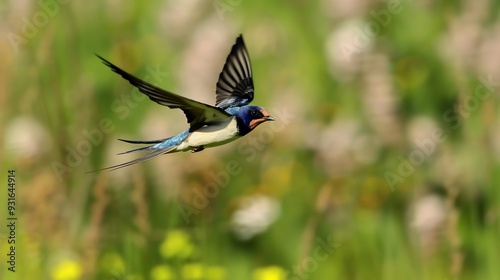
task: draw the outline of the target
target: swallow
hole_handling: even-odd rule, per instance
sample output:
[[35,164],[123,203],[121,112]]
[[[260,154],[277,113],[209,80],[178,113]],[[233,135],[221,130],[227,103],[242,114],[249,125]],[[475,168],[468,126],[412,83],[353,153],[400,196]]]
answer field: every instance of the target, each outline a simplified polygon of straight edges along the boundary
[[143,156],[134,160],[99,170],[115,170],[145,161],[161,155],[184,151],[199,152],[205,149],[226,144],[244,136],[253,130],[262,123],[275,120],[265,108],[259,106],[249,105],[254,97],[254,89],[250,59],[242,35],[239,35],[226,60],[216,86],[216,95],[215,106],[206,104],[169,92],[144,81],[132,75],[97,54],[95,55],[114,72],[120,75],[153,101],[172,109],[181,109],[186,116],[189,128],[174,136],[156,140],[133,140],[117,139],[124,142],[134,144],[144,144],[148,146],[130,150],[119,154],[126,154],[136,152],[149,152]]

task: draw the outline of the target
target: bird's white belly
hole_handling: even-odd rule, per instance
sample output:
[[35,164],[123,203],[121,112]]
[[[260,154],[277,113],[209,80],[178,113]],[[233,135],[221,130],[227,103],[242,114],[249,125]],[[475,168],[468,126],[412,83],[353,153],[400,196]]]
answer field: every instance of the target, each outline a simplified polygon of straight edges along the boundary
[[214,125],[206,126],[199,129],[191,133],[184,142],[179,145],[178,150],[185,150],[198,147],[212,147],[222,145],[226,143],[230,142],[238,138],[237,122],[235,117],[234,117],[225,122]]

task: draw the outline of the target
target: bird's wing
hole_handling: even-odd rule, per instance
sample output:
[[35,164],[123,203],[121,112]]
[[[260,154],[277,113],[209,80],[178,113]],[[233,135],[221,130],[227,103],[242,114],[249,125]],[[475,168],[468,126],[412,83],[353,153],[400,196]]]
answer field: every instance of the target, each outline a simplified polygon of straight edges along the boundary
[[127,80],[153,101],[170,108],[178,108],[182,110],[186,116],[187,120],[190,125],[190,131],[194,131],[202,127],[207,124],[214,122],[222,121],[232,116],[220,108],[219,108],[186,98],[159,88],[136,77],[128,73],[100,56],[96,54],[103,62],[107,66]]
[[250,59],[245,46],[242,35],[240,35],[233,46],[220,75],[216,87],[216,106],[223,109],[247,105],[253,100],[254,94],[254,89]]

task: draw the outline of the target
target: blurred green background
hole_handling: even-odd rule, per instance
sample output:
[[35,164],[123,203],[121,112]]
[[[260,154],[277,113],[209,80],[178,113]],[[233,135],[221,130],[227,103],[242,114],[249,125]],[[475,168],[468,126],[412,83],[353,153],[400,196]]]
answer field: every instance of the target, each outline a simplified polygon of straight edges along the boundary
[[[2,132],[0,202],[0,279],[153,279],[249,279],[254,280],[305,279],[500,279],[500,109],[500,25],[498,1],[380,1],[376,0],[260,1],[237,0],[141,1],[1,0],[0,126]],[[252,62],[256,94],[254,103],[265,107],[279,121],[264,124],[241,140],[196,154],[176,153],[117,171],[85,174],[89,171],[131,160],[139,154],[115,155],[134,146],[115,139],[162,139],[187,128],[183,113],[154,104],[102,64],[93,53],[101,55],[127,71],[154,84],[187,97],[213,104],[216,80],[232,45],[240,32],[244,37]],[[7,171],[11,169],[16,170],[16,272],[9,271],[7,213]]]

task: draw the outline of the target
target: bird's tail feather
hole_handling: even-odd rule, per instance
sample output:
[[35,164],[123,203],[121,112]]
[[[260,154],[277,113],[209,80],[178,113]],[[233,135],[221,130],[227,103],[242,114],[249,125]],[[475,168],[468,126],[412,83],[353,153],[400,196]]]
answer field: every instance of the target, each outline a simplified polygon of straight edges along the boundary
[[155,146],[153,145],[149,146],[143,147],[135,149],[134,149],[127,151],[119,153],[116,155],[121,155],[130,153],[134,152],[150,150]]
[[[175,151],[175,150],[178,146],[176,145],[174,146],[163,148],[157,148],[148,154],[144,155],[144,156],[131,161],[112,166],[97,170],[88,172],[86,173],[90,173],[107,170],[112,171],[125,167],[138,163],[145,161],[164,154],[170,153]],[[147,148],[151,148],[150,147],[146,147],[144,148],[140,148],[144,150]],[[136,149],[139,150],[141,149]]]
[[[117,139],[123,142],[134,144],[156,144],[164,142],[172,138],[173,137],[169,137],[167,138],[155,140],[135,140]],[[150,146],[138,148],[123,152],[117,154],[119,155],[126,154],[139,151],[144,151],[153,149],[154,145],[150,145]]]
[[167,141],[168,140],[172,138],[173,137],[169,137],[167,138],[155,140],[135,140],[117,139],[119,140],[127,143],[136,144],[156,144]]

